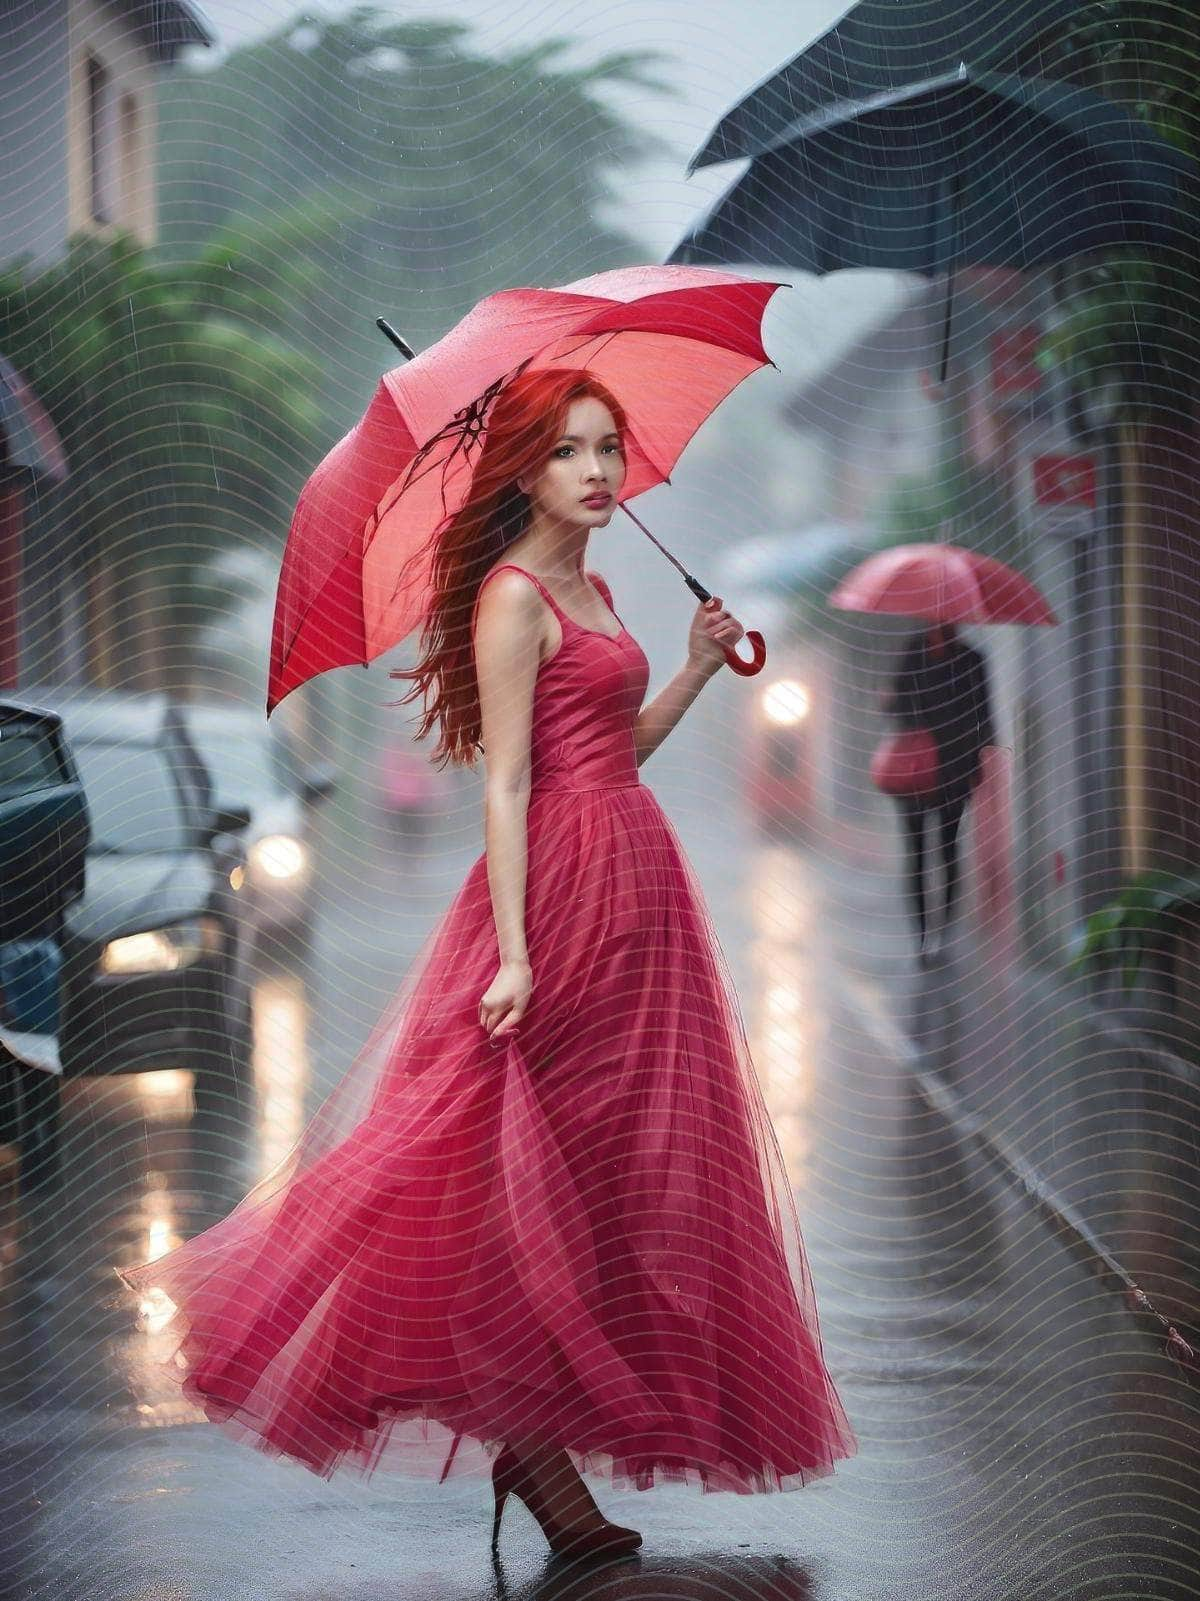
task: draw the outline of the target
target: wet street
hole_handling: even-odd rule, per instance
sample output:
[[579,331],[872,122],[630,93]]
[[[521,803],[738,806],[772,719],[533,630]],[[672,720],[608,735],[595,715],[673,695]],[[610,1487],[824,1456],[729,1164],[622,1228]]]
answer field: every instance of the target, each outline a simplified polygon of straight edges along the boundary
[[[734,763],[702,766],[709,725],[699,715],[649,761],[643,773],[667,808],[702,879],[740,994],[762,1084],[793,1179],[815,1278],[827,1356],[861,1445],[833,1477],[786,1496],[705,1496],[679,1488],[599,1497],[606,1512],[646,1534],[639,1558],[592,1571],[553,1562],[524,1507],[510,1508],[501,1537],[504,1594],[852,1601],[1101,1601],[1195,1596],[1200,1507],[1196,1392],[1034,1214],[962,1149],[913,1086],[914,1050],[897,1024],[914,973],[899,903],[888,879],[849,877],[803,846],[757,839],[740,820]],[[423,844],[334,834],[326,844],[319,924],[307,953],[267,952],[256,959],[254,1085],[244,1122],[201,1131],[192,1124],[190,1074],[165,1071],[68,1086],[65,1190],[51,1214],[20,1219],[4,1168],[0,1453],[6,1601],[213,1601],[486,1598],[502,1587],[487,1553],[488,1488],[483,1482],[321,1481],[297,1466],[271,1462],[205,1425],[156,1366],[170,1347],[161,1306],[136,1309],[111,1270],[161,1252],[218,1217],[282,1156],[357,1047],[480,848],[477,797],[470,787]]]

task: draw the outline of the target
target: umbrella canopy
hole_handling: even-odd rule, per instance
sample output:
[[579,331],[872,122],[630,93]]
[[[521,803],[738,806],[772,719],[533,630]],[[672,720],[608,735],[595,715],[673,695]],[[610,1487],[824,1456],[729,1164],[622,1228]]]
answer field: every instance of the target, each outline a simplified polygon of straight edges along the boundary
[[780,286],[710,269],[650,266],[601,273],[557,289],[510,289],[485,298],[447,335],[405,365],[385,374],[363,419],[321,462],[300,495],[285,551],[277,595],[267,709],[321,670],[366,663],[402,641],[425,618],[437,533],[465,500],[489,406],[506,382],[522,371],[557,365],[586,369],[609,387],[628,415],[624,501],[667,479],[688,440],[709,414],[745,377],[768,362],[760,326],[767,303]]
[[965,7],[957,0],[865,0],[751,92],[723,117],[687,169],[760,154],[799,118],[838,109],[839,113],[909,84],[954,72],[964,60],[992,70],[1019,70],[1031,64],[1020,59],[1021,49],[1078,12],[1078,0],[990,0],[982,7]]
[[57,432],[46,411],[19,371],[5,358],[0,355],[0,432],[5,438],[8,465],[22,466],[60,483],[68,477],[68,463]]
[[1184,201],[1198,192],[1196,163],[1142,122],[1099,95],[1060,83],[987,72],[963,64],[950,73],[883,93],[867,103],[801,115],[779,132],[671,255],[675,262],[753,262],[823,273],[851,267],[941,274],[960,262],[1027,269],[1125,244],[1193,250]]
[[934,622],[1052,626],[1059,621],[1035,585],[1006,564],[959,546],[936,543],[914,543],[879,552],[860,564],[836,587],[829,604],[840,609],[918,617]]

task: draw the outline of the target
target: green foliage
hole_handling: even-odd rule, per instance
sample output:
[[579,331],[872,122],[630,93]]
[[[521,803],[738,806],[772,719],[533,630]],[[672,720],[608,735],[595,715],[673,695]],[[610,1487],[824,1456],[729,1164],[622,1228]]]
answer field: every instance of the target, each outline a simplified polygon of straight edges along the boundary
[[872,522],[883,530],[887,544],[935,541],[957,543],[1005,561],[1019,559],[1020,551],[1014,547],[1011,528],[1004,514],[1005,501],[986,469],[967,459],[958,431],[950,429],[943,434],[936,462],[927,471],[909,474],[890,484],[872,512]]
[[386,314],[418,349],[440,335],[482,294],[517,283],[557,282],[639,257],[634,241],[597,221],[614,166],[654,151],[599,95],[604,86],[659,88],[642,59],[618,52],[585,69],[564,63],[570,42],[558,39],[496,59],[479,54],[458,22],[399,22],[366,5],[333,21],[306,14],[212,68],[178,69],[161,84],[158,138],[160,245],[148,251],[127,236],[76,239],[63,260],[41,271],[17,262],[0,275],[0,347],[28,377],[59,429],[72,471],[53,507],[82,563],[104,561],[120,576],[153,567],[178,619],[194,619],[206,595],[201,569],[221,547],[281,543],[297,493],[314,462],[356,419],[393,354],[373,324]]
[[291,272],[291,334],[321,366],[320,394],[330,443],[355,421],[391,354],[373,323],[385,314],[417,350],[438,338],[482,295],[516,284],[562,282],[642,257],[635,240],[599,220],[614,168],[662,149],[628,124],[602,97],[609,86],[662,89],[643,57],[617,52],[586,68],[568,64],[569,40],[557,39],[495,58],[479,53],[466,27],[454,21],[397,21],[377,7],[362,6],[334,20],[302,13],[267,39],[233,52],[217,69],[176,73],[164,92],[160,124],[160,214],[164,248],[181,261],[192,260],[217,229],[236,260],[240,233],[249,225],[259,241],[276,217],[296,218],[315,188],[338,203],[298,255],[281,235],[270,260],[256,266],[261,277],[283,266]]
[[1200,159],[1200,104],[1197,85],[1198,51],[1195,9],[1189,0],[1083,0],[1070,24],[1052,36],[1037,40],[1027,66],[1042,76],[1091,88],[1119,102],[1155,127],[1160,134],[1196,159]]
[[891,485],[876,514],[879,522],[888,531],[897,535],[901,542],[922,542],[936,538],[939,527],[953,517],[958,505],[953,459],[946,457],[931,472],[905,475]]
[[1101,263],[1077,269],[1071,274],[1068,316],[1044,336],[1040,347],[1046,358],[1062,366],[1077,388],[1084,390],[1114,381],[1120,385],[1121,403],[1130,414],[1142,414],[1152,408],[1172,409],[1200,394],[1200,325],[1194,305],[1200,282],[1193,272],[1140,258],[1113,256]]
[[[0,345],[29,380],[50,413],[68,456],[72,474],[59,506],[82,560],[101,557],[117,566],[149,556],[188,572],[211,551],[235,540],[258,543],[279,537],[321,421],[311,398],[314,368],[281,337],[236,306],[237,291],[195,297],[193,274],[158,262],[127,234],[108,239],[78,237],[61,260],[36,273],[20,262],[0,274]],[[282,310],[261,287],[255,300],[260,319],[283,326]]]
[[847,541],[814,542],[808,560],[797,564],[777,580],[777,589],[793,601],[797,625],[831,638],[854,635],[858,627],[858,617],[829,605],[829,599],[839,584],[867,558],[883,550],[909,542],[909,534],[884,526]]
[[[1192,404],[1200,395],[1200,285],[1193,256],[1180,260],[1122,250],[1110,254],[1102,262],[1073,269],[1067,278],[1068,317],[1043,341],[1043,357],[1064,366],[1077,387],[1084,389],[1115,380],[1125,412],[1136,415],[1155,409],[1174,411]],[[1030,67],[1045,76],[1091,88],[1118,102],[1195,160],[1200,160],[1200,56],[1194,7],[1175,0],[1091,0],[1080,5],[1077,17],[1055,37],[1040,40]],[[1200,236],[1200,215],[1196,215],[1192,237]]]
[[1088,971],[1102,971],[1120,962],[1124,988],[1133,988],[1142,962],[1150,947],[1180,931],[1185,921],[1191,922],[1200,908],[1200,878],[1161,869],[1147,870],[1128,882],[1111,903],[1089,916],[1072,943],[1072,954],[1066,970],[1077,977]]

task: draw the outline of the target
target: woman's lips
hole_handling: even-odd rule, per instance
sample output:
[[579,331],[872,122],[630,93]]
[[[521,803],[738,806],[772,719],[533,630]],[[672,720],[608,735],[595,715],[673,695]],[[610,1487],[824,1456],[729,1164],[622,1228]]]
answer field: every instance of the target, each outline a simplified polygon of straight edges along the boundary
[[583,503],[590,506],[600,506],[607,505],[612,499],[611,495],[607,494],[599,494],[591,496],[585,498]]

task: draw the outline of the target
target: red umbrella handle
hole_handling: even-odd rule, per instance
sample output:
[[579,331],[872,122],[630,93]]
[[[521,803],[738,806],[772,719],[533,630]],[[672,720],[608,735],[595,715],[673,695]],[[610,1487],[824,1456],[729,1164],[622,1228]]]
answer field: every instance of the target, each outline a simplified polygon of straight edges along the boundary
[[[766,657],[765,640],[758,630],[746,630],[743,636],[751,645],[752,657],[750,661],[745,661],[737,655],[735,646],[722,646],[726,664],[739,676],[748,677],[757,675],[765,665]],[[683,576],[688,588],[705,607],[714,597],[697,578],[687,573],[676,559],[626,504],[622,503],[621,508],[625,513],[672,563]]]
[[737,674],[745,677],[754,676],[762,670],[766,660],[766,649],[763,636],[758,630],[747,630],[743,636],[752,646],[752,660],[745,661],[739,657],[734,646],[722,646],[727,665]]
[[[748,677],[757,675],[762,669],[766,660],[766,649],[763,635],[758,630],[744,630],[743,638],[751,645],[752,659],[747,661],[738,656],[735,646],[721,645],[726,663],[738,676]],[[689,586],[702,600],[706,607],[714,597],[690,576],[687,580]]]

